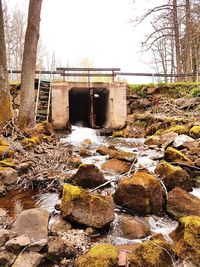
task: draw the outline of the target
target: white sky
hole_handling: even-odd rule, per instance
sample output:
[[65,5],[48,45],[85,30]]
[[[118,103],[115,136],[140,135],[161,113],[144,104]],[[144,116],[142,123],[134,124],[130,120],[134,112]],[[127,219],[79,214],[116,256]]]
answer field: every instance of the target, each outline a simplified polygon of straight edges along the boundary
[[[137,14],[141,14],[152,5],[152,2],[156,3],[156,0],[135,0],[136,3],[132,0],[48,0],[43,0],[40,34],[43,43],[46,48],[51,54],[55,51],[56,59],[64,65],[74,66],[78,64],[84,57],[88,57],[93,64],[93,67],[119,67],[122,71],[135,72],[150,72],[152,71],[148,65],[149,58],[147,54],[141,57],[140,49],[140,43],[144,38],[144,34],[149,30],[149,22],[146,22],[134,29],[133,25],[129,23],[129,20],[134,18]],[[7,0],[8,6],[13,8],[16,4],[21,5],[27,10],[28,0],[16,1],[18,0]],[[138,83],[140,82],[153,81],[146,78],[133,78],[129,81]]]

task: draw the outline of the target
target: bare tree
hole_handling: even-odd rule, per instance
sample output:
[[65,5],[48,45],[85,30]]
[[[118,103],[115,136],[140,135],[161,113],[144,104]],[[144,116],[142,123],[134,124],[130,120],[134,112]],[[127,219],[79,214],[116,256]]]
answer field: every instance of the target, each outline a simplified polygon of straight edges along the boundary
[[20,128],[24,130],[31,128],[35,126],[35,91],[34,86],[35,78],[36,62],[37,48],[39,36],[40,22],[40,16],[41,12],[42,0],[30,0],[29,5],[28,21],[25,39],[23,58],[22,67],[21,81],[20,102],[20,109],[19,124]]
[[4,32],[3,10],[2,7],[2,1],[0,0],[0,126],[1,126],[7,122],[12,116],[11,100],[8,82],[8,74],[7,70],[6,53],[5,39]]

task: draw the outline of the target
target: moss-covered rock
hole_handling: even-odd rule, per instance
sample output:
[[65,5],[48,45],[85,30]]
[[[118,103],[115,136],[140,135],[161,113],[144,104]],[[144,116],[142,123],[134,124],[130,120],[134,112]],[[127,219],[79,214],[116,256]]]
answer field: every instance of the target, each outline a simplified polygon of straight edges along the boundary
[[190,130],[189,132],[190,136],[194,137],[195,138],[200,138],[200,126],[196,125],[197,126],[193,126]]
[[95,245],[87,252],[81,256],[76,260],[75,267],[117,267],[117,251],[116,247],[111,244],[105,243],[101,243],[96,245]]
[[72,177],[72,182],[76,184],[77,185],[81,186],[84,188],[94,188],[106,182],[107,181],[104,177],[103,173],[100,171],[98,167],[93,164],[81,164],[79,167],[77,172]]
[[166,162],[167,161],[163,161],[159,164],[158,164],[155,170],[155,172],[164,183],[168,191],[172,190],[174,187],[178,187],[182,188],[187,191],[192,191],[192,180],[187,172],[179,166],[175,166]]
[[173,266],[173,255],[172,250],[169,244],[165,241],[158,239],[154,239],[156,240],[152,240],[143,242],[141,246],[139,247],[132,253],[129,256],[130,267],[134,267],[138,266],[145,267],[168,267]]
[[179,220],[179,224],[175,231],[176,232],[172,235],[174,236],[175,248],[174,246],[175,251],[179,258],[183,260],[187,259],[191,261],[195,266],[199,266],[200,260],[200,234],[199,236],[200,230],[200,216],[185,216],[187,217],[183,217]]
[[14,156],[14,152],[13,150],[9,148],[10,147],[6,145],[2,146],[4,145],[0,145],[0,158],[1,160],[7,158],[13,158]]
[[142,215],[143,214],[156,214],[158,215],[162,213],[162,206],[163,202],[162,189],[161,185],[158,179],[154,176],[144,171],[139,171],[130,177],[126,177],[120,181],[117,187],[116,191],[114,195],[114,200],[117,204],[129,209],[132,211]]
[[174,132],[180,134],[188,134],[189,130],[187,127],[188,126],[182,125],[176,125],[174,126],[173,126],[166,130],[166,132]]
[[162,133],[160,137],[161,139],[161,145],[164,149],[165,148],[171,144],[178,136],[178,134],[174,132],[169,132],[167,133]]
[[180,151],[172,147],[168,147],[165,152],[165,156],[164,156],[167,161],[172,162],[180,163],[189,165],[193,166],[194,164],[187,156]]
[[177,187],[173,189],[173,190],[169,192],[168,197],[167,207],[167,211],[173,218],[178,219],[185,216],[193,215],[200,216],[200,199],[197,197],[192,195],[184,190],[183,190],[180,188]]
[[35,128],[36,132],[39,134],[52,135],[54,132],[53,128],[49,122],[45,121],[42,122],[37,124]]
[[114,218],[114,207],[113,202],[111,197],[106,197],[90,193],[83,189],[79,187],[68,184],[63,184],[63,193],[62,197],[61,208],[63,215],[68,219],[75,222],[89,226],[97,228],[101,228],[109,224]]

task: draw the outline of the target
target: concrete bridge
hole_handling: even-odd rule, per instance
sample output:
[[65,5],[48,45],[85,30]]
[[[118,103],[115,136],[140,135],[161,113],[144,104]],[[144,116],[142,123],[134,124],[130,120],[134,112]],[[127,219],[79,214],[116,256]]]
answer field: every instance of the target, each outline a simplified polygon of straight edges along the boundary
[[125,124],[127,116],[126,89],[126,84],[122,82],[105,83],[101,82],[91,82],[88,86],[88,83],[82,82],[64,82],[60,83],[52,83],[52,92],[51,115],[53,124],[56,129],[61,129],[65,128],[69,124],[79,124],[83,126],[94,128],[100,128],[104,127],[109,128],[117,128],[121,127]]

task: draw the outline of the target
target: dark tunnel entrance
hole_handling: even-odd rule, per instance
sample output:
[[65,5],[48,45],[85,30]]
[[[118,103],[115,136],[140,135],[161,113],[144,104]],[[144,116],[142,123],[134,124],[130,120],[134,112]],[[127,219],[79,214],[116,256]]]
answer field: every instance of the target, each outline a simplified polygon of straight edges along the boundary
[[85,127],[96,128],[100,128],[104,127],[105,124],[107,119],[108,101],[108,97],[109,93],[107,89],[105,88],[72,88],[69,92],[69,115],[70,123],[73,125],[80,125]]

